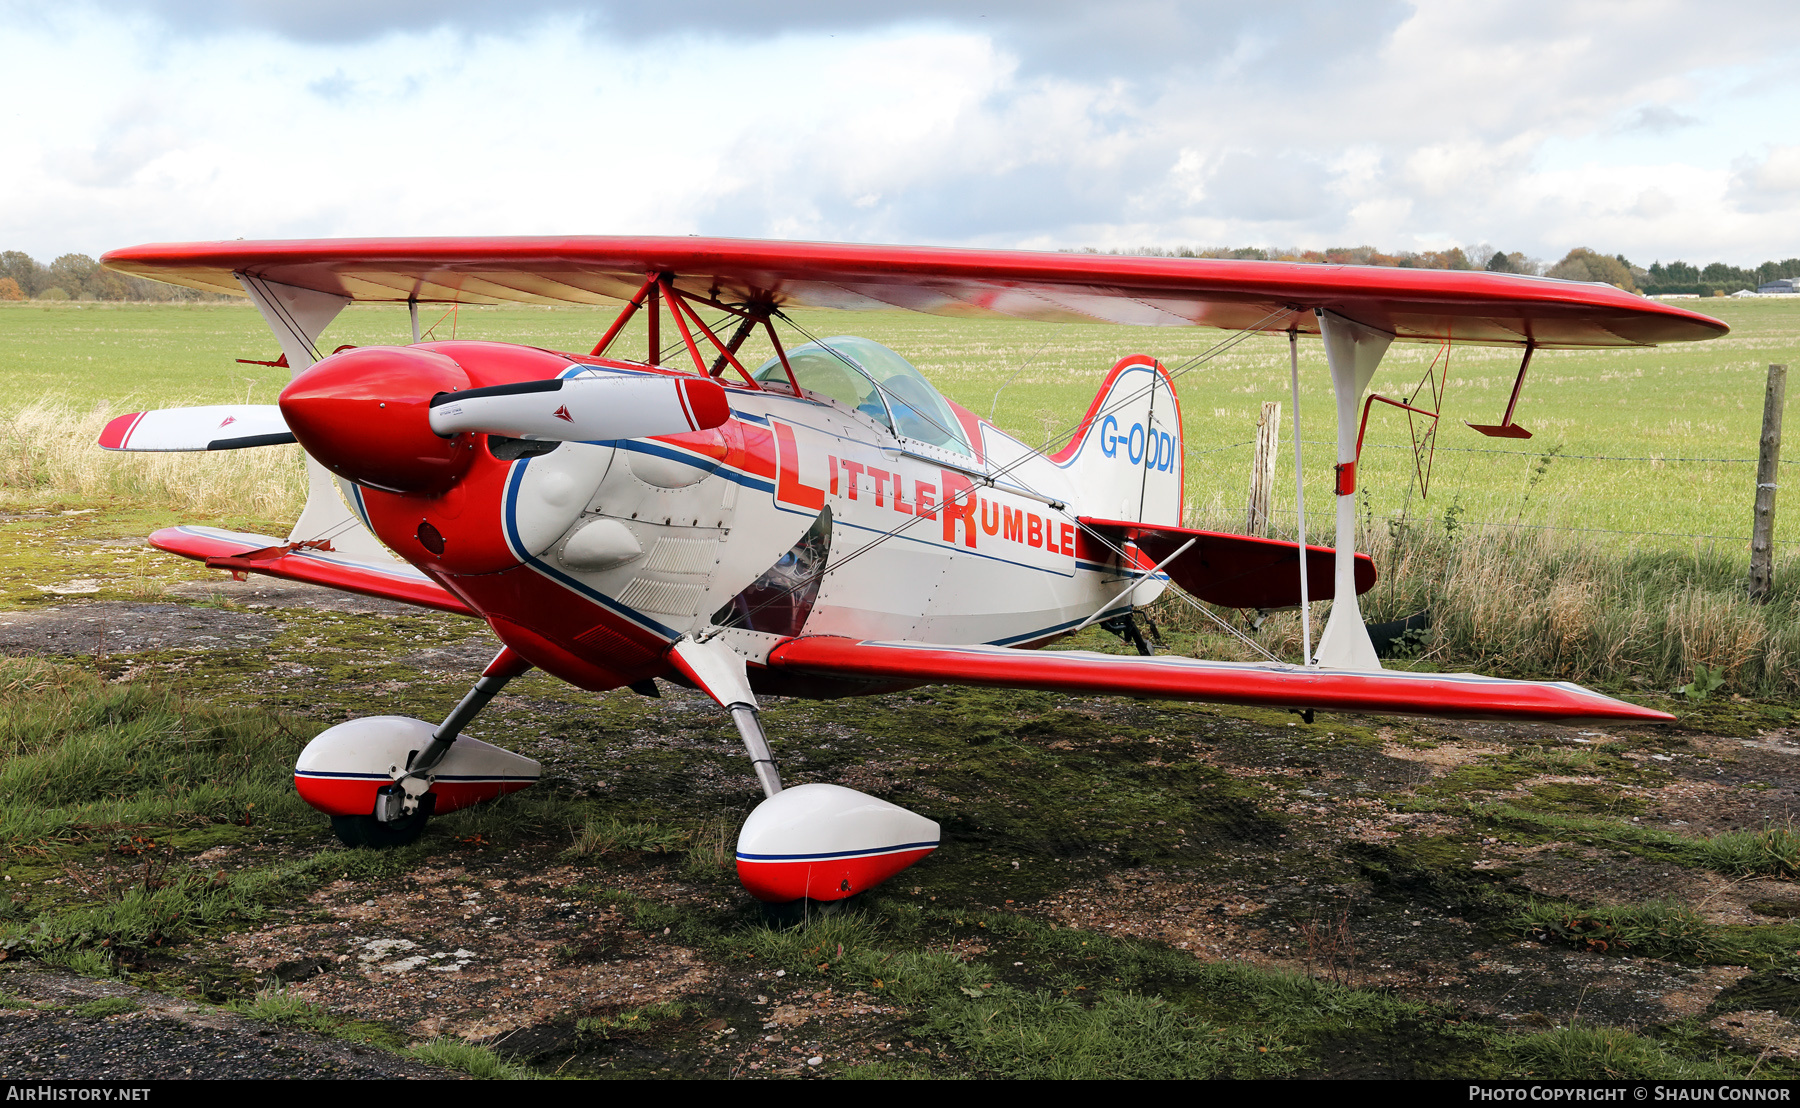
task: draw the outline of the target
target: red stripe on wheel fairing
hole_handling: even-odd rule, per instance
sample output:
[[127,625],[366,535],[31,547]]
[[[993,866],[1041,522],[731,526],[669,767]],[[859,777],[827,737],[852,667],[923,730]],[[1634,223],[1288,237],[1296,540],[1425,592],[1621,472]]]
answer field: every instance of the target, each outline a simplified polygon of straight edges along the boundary
[[[328,815],[340,816],[371,815],[374,811],[378,790],[392,782],[388,777],[321,777],[295,773],[295,786],[300,796],[308,805]],[[491,780],[467,782],[437,780],[430,791],[436,798],[434,813],[443,814],[517,791],[532,784],[533,780]]]
[[879,884],[919,861],[934,848],[925,848],[844,858],[809,859],[790,861],[752,861],[740,857],[737,867],[741,883],[757,899],[771,903],[781,903],[806,897],[823,901],[843,899]]

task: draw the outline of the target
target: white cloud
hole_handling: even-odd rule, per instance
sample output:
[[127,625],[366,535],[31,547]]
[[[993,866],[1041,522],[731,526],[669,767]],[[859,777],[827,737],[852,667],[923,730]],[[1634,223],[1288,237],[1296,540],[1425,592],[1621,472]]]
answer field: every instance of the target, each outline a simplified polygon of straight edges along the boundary
[[0,114],[0,139],[12,155],[0,218],[0,245],[46,256],[155,239],[373,234],[701,233],[998,245],[1359,244],[1415,250],[1480,241],[1553,259],[1577,244],[1632,256],[1749,262],[1800,253],[1800,227],[1786,213],[1800,201],[1800,129],[1781,97],[1800,18],[1758,7],[1756,19],[1721,16],[1696,35],[1690,10],[1670,2],[1634,5],[1630,21],[1594,0],[1349,5],[1299,0],[1284,5],[1005,3],[975,9],[936,0],[883,9],[801,1],[758,23],[722,0],[595,8],[550,0],[508,6],[374,2],[297,8],[248,0],[168,0],[158,5],[29,7],[0,0],[13,87],[56,90],[55,101]]
[[1686,128],[1697,126],[1702,122],[1696,117],[1688,115],[1668,106],[1658,104],[1641,106],[1621,125],[1621,129],[1627,131],[1639,130],[1658,135],[1664,135]]
[[1739,209],[1746,212],[1771,213],[1789,210],[1800,203],[1800,145],[1772,147],[1763,158],[1744,157],[1733,162],[1729,195]]

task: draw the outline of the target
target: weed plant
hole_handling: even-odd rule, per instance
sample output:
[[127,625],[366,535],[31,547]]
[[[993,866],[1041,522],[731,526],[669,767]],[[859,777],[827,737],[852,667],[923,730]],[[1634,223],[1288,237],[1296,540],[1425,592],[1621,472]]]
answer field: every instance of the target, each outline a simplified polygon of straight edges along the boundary
[[1688,906],[1665,901],[1586,909],[1563,901],[1545,901],[1532,898],[1512,920],[1513,927],[1523,935],[1545,941],[1565,943],[1591,952],[1631,955],[1690,962],[1708,962],[1722,944],[1717,931]]
[[1507,1043],[1507,1052],[1522,1072],[1518,1076],[1560,1080],[1637,1079],[1692,1080],[1721,1080],[1746,1077],[1739,1067],[1719,1062],[1683,1057],[1668,1050],[1654,1040],[1622,1029],[1579,1024],[1569,1027],[1521,1037]]
[[542,1076],[528,1067],[508,1061],[485,1046],[450,1037],[442,1037],[407,1049],[404,1054],[419,1061],[464,1073],[479,1080],[537,1080]]
[[1722,873],[1745,876],[1756,875],[1790,879],[1800,876],[1800,837],[1790,825],[1778,826],[1771,825],[1757,831],[1739,831],[1722,833],[1704,840],[1701,846],[1703,864]]
[[102,1018],[137,1011],[138,1007],[136,1002],[126,997],[106,997],[76,1005],[72,1010],[78,1016],[90,1018]]
[[642,1032],[652,1027],[675,1022],[695,1011],[692,1005],[679,1000],[670,1000],[634,1009],[623,1010],[608,1016],[587,1017],[577,1021],[576,1030],[579,1038],[590,1040],[606,1040],[617,1032]]
[[263,989],[251,998],[228,1001],[223,1007],[254,1020],[305,1031],[317,1035],[373,1044],[389,1050],[404,1050],[405,1040],[384,1024],[355,1020],[336,1015],[324,1008],[278,989]]

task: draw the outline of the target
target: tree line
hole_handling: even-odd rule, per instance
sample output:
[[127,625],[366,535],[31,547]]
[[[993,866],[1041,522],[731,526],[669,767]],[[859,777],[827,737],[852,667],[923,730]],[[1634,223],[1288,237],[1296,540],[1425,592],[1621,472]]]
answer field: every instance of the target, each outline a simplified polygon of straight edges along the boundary
[[0,251],[0,301],[40,300],[153,301],[159,302],[234,299],[221,294],[203,292],[103,269],[97,261],[83,254],[64,254],[45,266],[22,251]]
[[[1518,252],[1506,253],[1484,243],[1467,250],[1457,247],[1441,251],[1384,253],[1369,245],[1312,250],[1249,247],[1235,248],[1145,247],[1119,253],[1168,257],[1272,260],[1317,264],[1365,265],[1448,270],[1479,270],[1536,275],[1568,280],[1602,282],[1647,295],[1670,294],[1726,295],[1783,278],[1800,277],[1800,258],[1772,261],[1748,269],[1717,262],[1701,267],[1679,260],[1666,264],[1656,261],[1646,269],[1635,265],[1622,255],[1609,256],[1580,246],[1552,265]],[[64,254],[45,266],[21,251],[0,251],[0,301],[38,300],[159,301],[233,300],[225,294],[203,292],[107,270],[85,254]]]
[[1484,244],[1466,250],[1459,247],[1441,251],[1384,253],[1371,246],[1337,247],[1321,250],[1246,247],[1201,249],[1146,247],[1128,251],[1107,251],[1151,256],[1285,261],[1314,264],[1366,265],[1448,270],[1478,270],[1543,276],[1565,280],[1603,282],[1646,295],[1678,294],[1725,295],[1742,290],[1755,291],[1759,286],[1781,278],[1800,277],[1800,258],[1766,262],[1751,269],[1714,262],[1702,268],[1680,260],[1669,263],[1653,262],[1646,270],[1621,255],[1605,255],[1586,247],[1576,247],[1553,265],[1519,252],[1507,253]]

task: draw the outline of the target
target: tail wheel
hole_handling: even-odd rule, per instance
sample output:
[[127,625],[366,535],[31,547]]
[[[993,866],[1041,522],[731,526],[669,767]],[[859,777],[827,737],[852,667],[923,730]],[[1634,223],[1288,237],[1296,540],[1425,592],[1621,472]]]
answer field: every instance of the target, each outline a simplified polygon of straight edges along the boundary
[[377,849],[386,849],[409,845],[422,836],[435,804],[435,794],[428,793],[421,797],[417,810],[399,820],[385,823],[377,820],[373,815],[331,816],[332,833],[348,848],[365,847]]

